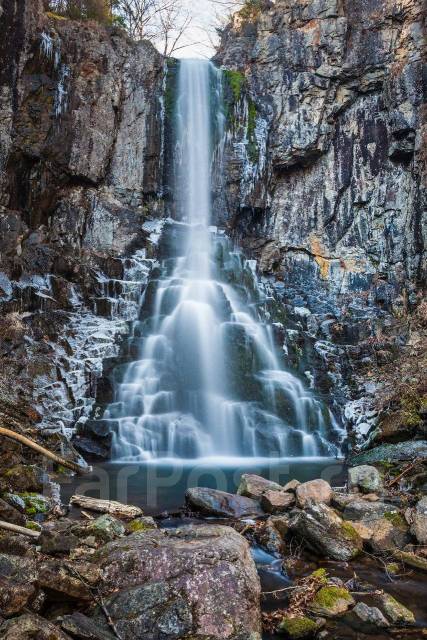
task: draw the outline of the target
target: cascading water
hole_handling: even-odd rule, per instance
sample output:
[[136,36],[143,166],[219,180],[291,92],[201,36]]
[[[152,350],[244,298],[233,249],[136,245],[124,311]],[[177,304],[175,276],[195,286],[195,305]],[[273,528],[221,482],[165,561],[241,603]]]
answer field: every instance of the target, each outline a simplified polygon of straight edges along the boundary
[[137,351],[137,360],[115,371],[115,401],[105,411],[104,420],[110,421],[114,433],[113,454],[116,460],[137,462],[154,459],[247,458],[279,458],[297,456],[329,456],[338,454],[339,429],[327,407],[313,396],[295,376],[285,370],[276,352],[269,327],[261,314],[266,299],[257,283],[252,263],[235,250],[226,236],[210,226],[211,212],[211,165],[214,152],[210,124],[216,120],[211,112],[212,83],[219,82],[220,73],[209,62],[184,60],[180,62],[177,114],[177,155],[178,159],[177,210],[180,221],[167,223],[163,241],[166,246],[166,257],[151,279],[144,294],[139,321],[134,323],[131,344],[133,352]]

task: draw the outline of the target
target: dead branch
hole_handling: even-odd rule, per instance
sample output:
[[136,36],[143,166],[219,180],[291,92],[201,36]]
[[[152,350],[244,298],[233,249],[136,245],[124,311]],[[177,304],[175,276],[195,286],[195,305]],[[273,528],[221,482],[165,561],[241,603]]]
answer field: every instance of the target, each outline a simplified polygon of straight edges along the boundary
[[125,518],[132,519],[140,516],[144,513],[139,507],[128,505],[113,501],[107,500],[103,500],[81,495],[75,495],[70,498],[70,503],[84,509],[101,513],[107,513],[120,518]]
[[79,474],[86,474],[91,472],[92,468],[89,466],[83,466],[62,457],[40,445],[33,440],[12,430],[6,428],[0,427],[0,435],[21,443],[37,452],[58,464],[70,469]]

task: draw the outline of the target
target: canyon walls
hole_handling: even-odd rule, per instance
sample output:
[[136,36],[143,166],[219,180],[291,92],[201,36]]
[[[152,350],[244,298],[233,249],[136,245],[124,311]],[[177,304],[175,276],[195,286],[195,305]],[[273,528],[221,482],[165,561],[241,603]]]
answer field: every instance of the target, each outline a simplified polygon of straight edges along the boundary
[[423,53],[425,49],[421,2],[414,0],[351,2],[344,0],[281,0],[249,3],[223,32],[217,62],[227,67],[225,88],[228,131],[225,152],[223,183],[217,178],[217,211],[246,250],[258,259],[261,272],[273,280],[294,328],[301,332],[286,337],[296,365],[303,371],[308,357],[316,366],[314,385],[328,393],[332,391],[345,403],[351,398],[360,400],[347,406],[349,422],[363,424],[358,440],[378,432],[375,405],[380,388],[402,382],[409,384],[418,407],[427,390],[418,363],[425,350],[425,309],[410,315],[421,301],[426,275],[425,244],[425,153],[426,129],[423,90]]

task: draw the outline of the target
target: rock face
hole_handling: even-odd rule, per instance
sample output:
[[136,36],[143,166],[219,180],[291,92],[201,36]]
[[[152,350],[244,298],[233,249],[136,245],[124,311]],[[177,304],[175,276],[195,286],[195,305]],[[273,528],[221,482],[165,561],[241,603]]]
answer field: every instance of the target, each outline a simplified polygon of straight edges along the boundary
[[[10,424],[42,422],[41,427],[72,428],[80,417],[88,417],[95,398],[104,358],[117,355],[117,343],[127,331],[125,321],[135,316],[149,263],[144,266],[140,250],[151,246],[145,222],[163,211],[160,202],[163,180],[162,129],[163,59],[148,42],[132,43],[122,31],[90,22],[57,19],[44,12],[42,0],[4,3],[0,27],[0,150],[0,351],[4,365],[0,381],[0,413],[6,415]],[[108,454],[108,442],[93,452],[101,457]],[[135,287],[133,280],[140,280],[141,287]]]
[[[230,69],[227,99],[230,133],[224,159],[225,179],[216,192],[218,217],[224,217],[246,249],[258,258],[259,270],[269,277],[285,305],[287,318],[295,323],[293,334],[284,338],[289,359],[305,373],[308,360],[315,369],[313,385],[324,392],[331,390],[344,402],[355,395],[363,404],[348,406],[347,419],[360,445],[371,436],[388,438],[385,433],[372,433],[376,424],[376,385],[383,385],[385,375],[400,383],[403,371],[396,365],[396,350],[406,343],[402,353],[408,355],[403,379],[413,385],[414,376],[423,382],[417,355],[425,353],[426,331],[411,330],[406,315],[419,302],[425,275],[425,233],[421,221],[425,194],[422,184],[424,124],[422,113],[422,3],[418,0],[379,2],[375,0],[344,2],[340,0],[279,0],[258,2],[255,8],[238,13],[223,35],[218,61]],[[390,437],[401,441],[414,433],[414,424],[407,423]],[[386,374],[371,372],[387,365]],[[368,367],[371,375],[368,385],[365,376]],[[346,387],[351,378],[353,393]]]
[[[121,637],[126,640],[142,637],[152,640],[161,637],[165,639],[182,637],[239,640],[261,640],[259,599],[260,595],[260,584],[247,542],[231,528],[218,526],[191,526],[169,532],[157,531],[134,534],[125,540],[110,543],[100,551],[98,559],[103,571],[103,592],[107,608],[115,621]],[[105,628],[105,617],[100,614],[95,617],[100,627]],[[124,565],[128,571],[123,572]]]

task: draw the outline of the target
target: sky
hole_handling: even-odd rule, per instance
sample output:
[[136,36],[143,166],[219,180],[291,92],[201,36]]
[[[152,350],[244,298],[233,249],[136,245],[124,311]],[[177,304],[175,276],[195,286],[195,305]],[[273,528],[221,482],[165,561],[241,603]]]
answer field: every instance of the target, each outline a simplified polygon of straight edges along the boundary
[[215,23],[215,17],[218,12],[218,5],[216,5],[210,0],[185,0],[186,5],[193,18],[191,24],[185,37],[182,38],[181,44],[190,45],[175,52],[174,57],[194,57],[199,58],[201,57],[210,58],[215,52],[210,40],[211,39],[215,40],[216,35],[214,27]]

